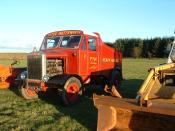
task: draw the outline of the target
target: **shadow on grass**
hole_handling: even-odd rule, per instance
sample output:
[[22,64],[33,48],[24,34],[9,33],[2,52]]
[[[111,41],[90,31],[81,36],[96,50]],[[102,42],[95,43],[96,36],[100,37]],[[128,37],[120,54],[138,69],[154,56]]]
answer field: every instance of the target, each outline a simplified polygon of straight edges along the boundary
[[[46,93],[42,95],[40,95],[40,99],[41,99],[48,103],[53,105],[58,111],[62,113],[66,116],[68,116],[75,120],[83,126],[89,130],[96,130],[97,126],[97,117],[98,111],[95,107],[93,103],[93,99],[92,97],[93,93],[95,93],[99,95],[108,95],[110,94],[106,94],[100,86],[99,87],[89,86],[91,85],[84,87],[86,88],[86,92],[84,94],[81,98],[79,102],[73,105],[66,107],[65,107],[61,105],[61,101],[58,95],[58,94],[55,93],[56,91],[51,90]],[[126,98],[135,98],[136,95],[143,81],[142,79],[131,79],[127,80],[123,80],[122,82],[121,91],[122,96]],[[56,113],[54,117],[59,117]]]
[[[51,128],[55,128],[51,126],[56,122],[60,121],[64,121],[63,123],[67,121],[69,122],[71,122],[67,124],[69,125],[65,125],[65,128],[72,130],[76,129],[90,130],[95,131],[97,126],[97,110],[94,105],[93,103],[93,99],[92,98],[93,92],[96,92],[96,91],[96,89],[88,87],[87,88],[87,92],[86,90],[85,95],[82,96],[78,102],[74,104],[67,107],[63,106],[61,102],[61,98],[59,96],[57,92],[57,90],[48,90],[47,92],[39,94],[39,99],[43,101],[36,101],[39,102],[38,107],[42,102],[43,104],[45,103],[49,104],[55,107],[58,112],[53,112],[52,115],[52,119],[54,119],[50,121],[45,119],[44,122],[40,121],[36,122],[35,123],[31,129],[38,129],[48,124]],[[15,95],[20,96],[20,94],[18,88],[14,87],[9,89],[15,94]],[[30,104],[34,104],[38,105],[35,103],[35,100],[26,100],[26,102],[29,102]],[[68,120],[64,120],[70,117],[71,119]],[[47,114],[44,114],[46,115],[42,117],[47,117]],[[97,93],[98,92],[102,92],[97,89],[98,90]],[[72,126],[74,127],[71,127],[71,124],[72,123],[73,123]]]
[[129,79],[127,80],[123,80],[122,83],[121,89],[121,93],[124,98],[135,98],[139,89],[140,89],[140,87],[143,82],[143,80],[141,79]]
[[[97,110],[94,106],[92,96],[94,91],[95,92],[99,93],[101,92],[100,89],[95,89],[88,87],[87,86],[87,90],[83,96],[81,96],[80,100],[76,103],[67,107],[63,106],[61,102],[61,99],[57,93],[56,92],[55,94],[56,90],[48,90],[47,93],[43,94],[40,95],[39,98],[48,103],[53,105],[58,111],[62,113],[66,116],[71,117],[72,120],[76,120],[79,123],[84,127],[89,130],[95,131],[97,127]],[[59,117],[58,114],[54,114],[56,115],[52,117]],[[40,124],[39,126],[41,126]],[[71,128],[70,126],[69,128]]]
[[[52,114],[53,120],[49,121],[50,120],[45,120],[44,122],[40,122],[34,125],[33,129],[37,129],[45,125],[46,124],[52,124],[55,122],[54,120],[58,121],[63,117],[67,116],[71,118],[71,121],[75,121],[81,125],[82,125],[82,127],[88,130],[96,130],[97,126],[97,110],[94,105],[92,97],[93,93],[95,93],[99,95],[110,95],[105,93],[104,93],[102,88],[100,87],[89,86],[91,85],[87,86],[86,87],[86,91],[82,97],[81,98],[79,102],[75,104],[68,107],[65,107],[61,105],[61,101],[59,95],[56,93],[54,93],[58,91],[54,90],[49,90],[45,93],[39,95],[39,98],[43,101],[54,106],[58,112],[58,113],[55,112]],[[138,90],[143,81],[144,80],[138,79],[128,79],[130,80],[126,80],[122,81],[121,92],[122,96],[125,97],[129,98],[133,98],[135,97]],[[9,89],[17,95],[19,95],[17,87]],[[69,124],[68,128],[71,128],[71,124]],[[76,124],[74,125],[74,129],[76,128],[75,126]],[[80,127],[76,127],[80,129],[82,128]],[[42,104],[41,101],[40,104]],[[47,116],[48,115],[44,116],[47,117]]]

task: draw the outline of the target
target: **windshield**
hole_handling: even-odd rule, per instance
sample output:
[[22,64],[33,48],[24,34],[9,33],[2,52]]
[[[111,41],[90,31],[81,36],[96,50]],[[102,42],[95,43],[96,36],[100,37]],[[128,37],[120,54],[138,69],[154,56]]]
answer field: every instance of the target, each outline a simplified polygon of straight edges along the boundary
[[82,36],[76,35],[72,35],[74,36],[64,36],[50,37],[52,38],[48,37],[45,37],[45,38],[42,44],[41,49],[41,50],[45,50],[47,49],[59,47],[62,48],[78,48],[79,46],[80,41],[81,37]]
[[63,48],[78,48],[81,36],[64,36],[62,39],[61,44],[60,42],[60,47]]

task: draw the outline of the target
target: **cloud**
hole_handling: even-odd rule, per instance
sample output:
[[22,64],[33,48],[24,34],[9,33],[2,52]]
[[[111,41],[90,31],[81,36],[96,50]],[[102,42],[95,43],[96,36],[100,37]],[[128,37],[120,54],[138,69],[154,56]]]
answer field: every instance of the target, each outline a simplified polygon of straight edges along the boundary
[[39,48],[43,38],[43,36],[39,34],[33,34],[25,33],[21,34],[23,33],[6,32],[4,33],[0,32],[0,51],[6,52],[5,51],[5,50],[14,52],[14,51],[17,52],[19,51],[20,52],[24,50],[25,51],[30,51],[28,52],[32,51],[33,47],[35,47]]

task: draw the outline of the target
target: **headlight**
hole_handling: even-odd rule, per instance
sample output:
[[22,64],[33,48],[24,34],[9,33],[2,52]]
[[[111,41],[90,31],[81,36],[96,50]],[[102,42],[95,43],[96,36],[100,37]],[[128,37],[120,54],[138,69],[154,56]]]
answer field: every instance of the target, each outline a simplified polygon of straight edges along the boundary
[[43,77],[43,81],[46,82],[48,82],[49,78],[49,76],[45,75]]
[[20,77],[23,81],[26,77],[27,76],[23,73],[21,73]]

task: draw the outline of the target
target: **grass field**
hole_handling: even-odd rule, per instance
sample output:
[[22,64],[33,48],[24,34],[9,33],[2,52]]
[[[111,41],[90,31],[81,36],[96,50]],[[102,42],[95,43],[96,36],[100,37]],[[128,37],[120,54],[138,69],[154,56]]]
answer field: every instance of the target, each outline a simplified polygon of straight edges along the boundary
[[13,59],[15,58],[20,59],[26,59],[27,55],[27,53],[0,53],[0,60]]
[[[21,130],[66,130],[64,131],[79,130],[83,131],[90,130],[96,130],[97,118],[97,109],[93,105],[92,92],[97,90],[95,90],[89,87],[88,86],[89,94],[82,97],[80,101],[76,104],[69,107],[65,107],[61,106],[58,97],[52,93],[48,93],[40,96],[40,99],[36,100],[25,100],[19,96],[16,88],[9,90],[0,90],[0,130],[16,130],[14,131]],[[165,63],[165,59],[123,59],[123,72],[124,80],[121,88],[123,97],[127,97],[134,98],[139,87],[143,81],[147,74],[147,71],[150,67],[158,65],[162,63]],[[9,60],[4,61],[0,60],[0,64],[8,65],[10,62]],[[27,63],[23,60],[19,66],[23,66]]]

